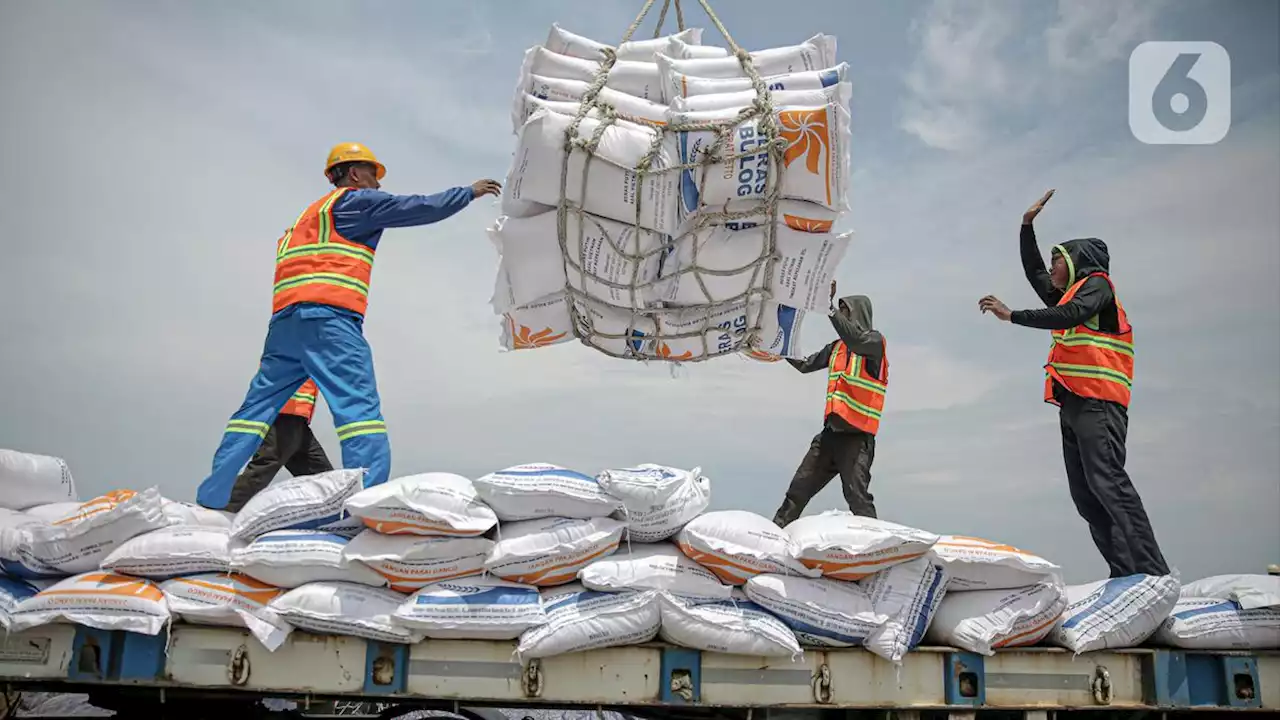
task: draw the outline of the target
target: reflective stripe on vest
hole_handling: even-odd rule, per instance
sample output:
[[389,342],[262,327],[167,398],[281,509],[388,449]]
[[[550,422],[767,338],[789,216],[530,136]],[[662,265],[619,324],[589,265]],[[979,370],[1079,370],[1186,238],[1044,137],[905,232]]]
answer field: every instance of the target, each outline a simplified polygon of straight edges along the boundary
[[[1097,316],[1072,329],[1051,331],[1053,343],[1045,367],[1044,401],[1053,404],[1059,404],[1053,397],[1053,386],[1055,381],[1072,393],[1082,397],[1113,401],[1128,408],[1134,373],[1134,350],[1132,329],[1122,304],[1117,295],[1115,300],[1119,329],[1118,333],[1106,333],[1099,329]],[[1072,285],[1064,294],[1058,305],[1064,305],[1071,300],[1089,277],[1099,276],[1105,280],[1115,293],[1114,285],[1106,273],[1094,273]]]
[[335,202],[351,188],[338,188],[304,210],[292,227],[288,229],[278,243],[272,313],[297,303],[317,303],[346,309],[363,315],[367,308],[369,285],[375,254],[373,248],[346,240],[334,230],[332,212]]
[[318,390],[313,380],[307,380],[291,397],[279,413],[304,417],[309,423],[313,415]]
[[888,381],[887,342],[882,341],[882,358],[879,370],[880,379],[873,378],[867,370],[865,357],[850,352],[843,341],[837,341],[830,356],[827,399],[824,417],[833,414],[843,419],[852,427],[873,435],[877,433],[884,405]]

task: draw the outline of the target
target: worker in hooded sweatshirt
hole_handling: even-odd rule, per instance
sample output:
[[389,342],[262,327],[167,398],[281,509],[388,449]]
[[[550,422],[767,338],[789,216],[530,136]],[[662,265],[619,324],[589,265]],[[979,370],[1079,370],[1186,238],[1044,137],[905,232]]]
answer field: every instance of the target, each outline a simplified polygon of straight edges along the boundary
[[432,195],[391,195],[379,189],[386,170],[371,151],[359,143],[343,143],[331,149],[324,174],[335,188],[306,207],[278,241],[271,317],[260,365],[241,407],[233,414],[213,459],[211,474],[200,485],[196,498],[203,507],[221,509],[228,505],[238,473],[254,454],[282,407],[309,377],[314,380],[332,413],[345,468],[363,468],[365,486],[385,483],[390,472],[390,448],[376,385],[371,351],[362,333],[375,254],[384,229],[432,224],[454,215],[480,196],[500,194],[501,184],[488,179]]
[[1021,257],[1026,277],[1047,308],[1013,311],[992,295],[979,300],[980,311],[1021,326],[1051,331],[1052,345],[1045,367],[1044,401],[1060,407],[1060,424],[1069,490],[1078,511],[1089,526],[1095,544],[1110,567],[1111,578],[1138,574],[1165,575],[1170,574],[1138,493],[1125,470],[1129,402],[1134,372],[1133,331],[1109,274],[1109,254],[1106,244],[1096,237],[1070,240],[1053,247],[1051,268],[1047,271],[1037,246],[1032,222],[1055,192],[1051,190],[1024,213],[1021,229]]
[[311,429],[310,422],[314,412],[318,389],[314,381],[309,378],[292,396],[279,413],[255,454],[233,485],[228,504],[222,509],[228,512],[239,512],[248,500],[269,485],[282,467],[295,477],[317,474],[333,470],[332,464]]
[[[853,514],[875,518],[876,514],[873,496],[869,490],[876,435],[884,405],[888,381],[888,365],[885,339],[873,326],[871,300],[864,296],[845,296],[827,313],[839,338],[804,360],[787,359],[791,365],[804,374],[826,369],[828,374],[824,427],[813,439],[808,452],[801,463],[774,518],[775,523],[783,527],[798,518],[810,500],[839,473],[845,498]],[[835,299],[836,285],[833,281],[829,298]]]

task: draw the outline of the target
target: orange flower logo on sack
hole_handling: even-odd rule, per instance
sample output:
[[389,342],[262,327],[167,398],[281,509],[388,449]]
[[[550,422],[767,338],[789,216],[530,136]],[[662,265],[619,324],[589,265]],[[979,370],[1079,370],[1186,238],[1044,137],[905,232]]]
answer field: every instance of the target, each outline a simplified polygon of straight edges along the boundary
[[782,126],[779,135],[786,140],[787,145],[784,155],[784,166],[789,167],[798,159],[804,158],[806,169],[812,174],[818,174],[820,163],[824,156],[828,126],[826,108],[807,110],[791,110],[779,112],[779,118]]
[[517,327],[512,320],[511,324],[514,349],[533,349],[551,345],[565,337],[566,333],[553,334],[552,329],[548,327],[535,333],[531,328],[521,325]]
[[656,353],[658,357],[667,360],[671,360],[678,361],[691,359],[693,355],[692,351],[687,351],[677,356],[672,355],[672,351],[667,343],[659,342],[656,349]]
[[774,355],[764,351],[755,349],[751,349],[744,351],[745,355],[753,360],[771,363],[778,362],[782,359],[779,355]]
[[798,231],[812,233],[826,233],[831,232],[833,225],[833,221],[820,220],[795,216],[783,213],[785,226]]

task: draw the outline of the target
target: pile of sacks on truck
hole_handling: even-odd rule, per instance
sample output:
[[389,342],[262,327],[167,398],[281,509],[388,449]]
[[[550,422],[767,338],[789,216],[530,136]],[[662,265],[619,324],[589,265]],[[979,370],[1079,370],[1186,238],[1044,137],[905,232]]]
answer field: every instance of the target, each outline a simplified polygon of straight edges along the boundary
[[[1063,585],[1060,567],[1043,557],[986,539],[944,535],[836,511],[804,516],[785,528],[745,510],[709,511],[711,483],[700,471],[648,465],[587,475],[544,463],[514,467],[473,480],[451,473],[418,473],[364,489],[362,469],[277,480],[234,516],[163,498],[156,489],[115,491],[80,504],[70,497],[51,503],[59,460],[0,450],[0,528],[0,622],[9,633],[64,622],[157,635],[176,621],[247,628],[267,649],[277,649],[294,630],[410,644],[433,638],[513,641],[520,660],[655,640],[706,651],[772,657],[799,657],[805,648],[864,648],[896,664],[919,643],[951,646],[989,655],[997,649],[1049,643],[1078,653],[1152,643],[1184,649],[1280,649],[1280,577],[1220,575],[1183,586],[1176,577],[1133,576],[1074,586]],[[43,483],[53,492],[29,492]]]

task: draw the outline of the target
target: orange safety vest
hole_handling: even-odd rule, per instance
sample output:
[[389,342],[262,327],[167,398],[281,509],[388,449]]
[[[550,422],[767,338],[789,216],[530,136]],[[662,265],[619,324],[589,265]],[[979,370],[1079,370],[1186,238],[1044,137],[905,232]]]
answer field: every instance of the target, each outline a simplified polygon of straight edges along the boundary
[[367,307],[369,285],[375,253],[371,247],[346,240],[334,230],[332,211],[334,204],[349,188],[338,188],[308,207],[278,241],[272,313],[297,303],[317,303],[345,309],[364,315]]
[[877,433],[884,405],[888,379],[887,342],[882,340],[882,348],[886,349],[879,368],[879,379],[872,377],[866,367],[865,357],[850,352],[843,341],[837,340],[831,353],[825,413],[824,417],[834,414],[846,421],[852,427],[873,435]]
[[308,379],[291,397],[279,413],[304,417],[309,423],[314,412],[316,399],[318,390],[315,381]]
[[[1097,316],[1072,329],[1051,331],[1053,342],[1045,368],[1046,375],[1044,398],[1046,402],[1057,405],[1053,395],[1053,385],[1055,381],[1077,396],[1116,402],[1128,408],[1134,372],[1134,352],[1132,328],[1120,300],[1116,297],[1119,332],[1114,334],[1100,331]],[[1114,294],[1114,285],[1107,274],[1098,271],[1071,285],[1057,305],[1067,304],[1089,277],[1100,276],[1110,285]]]

